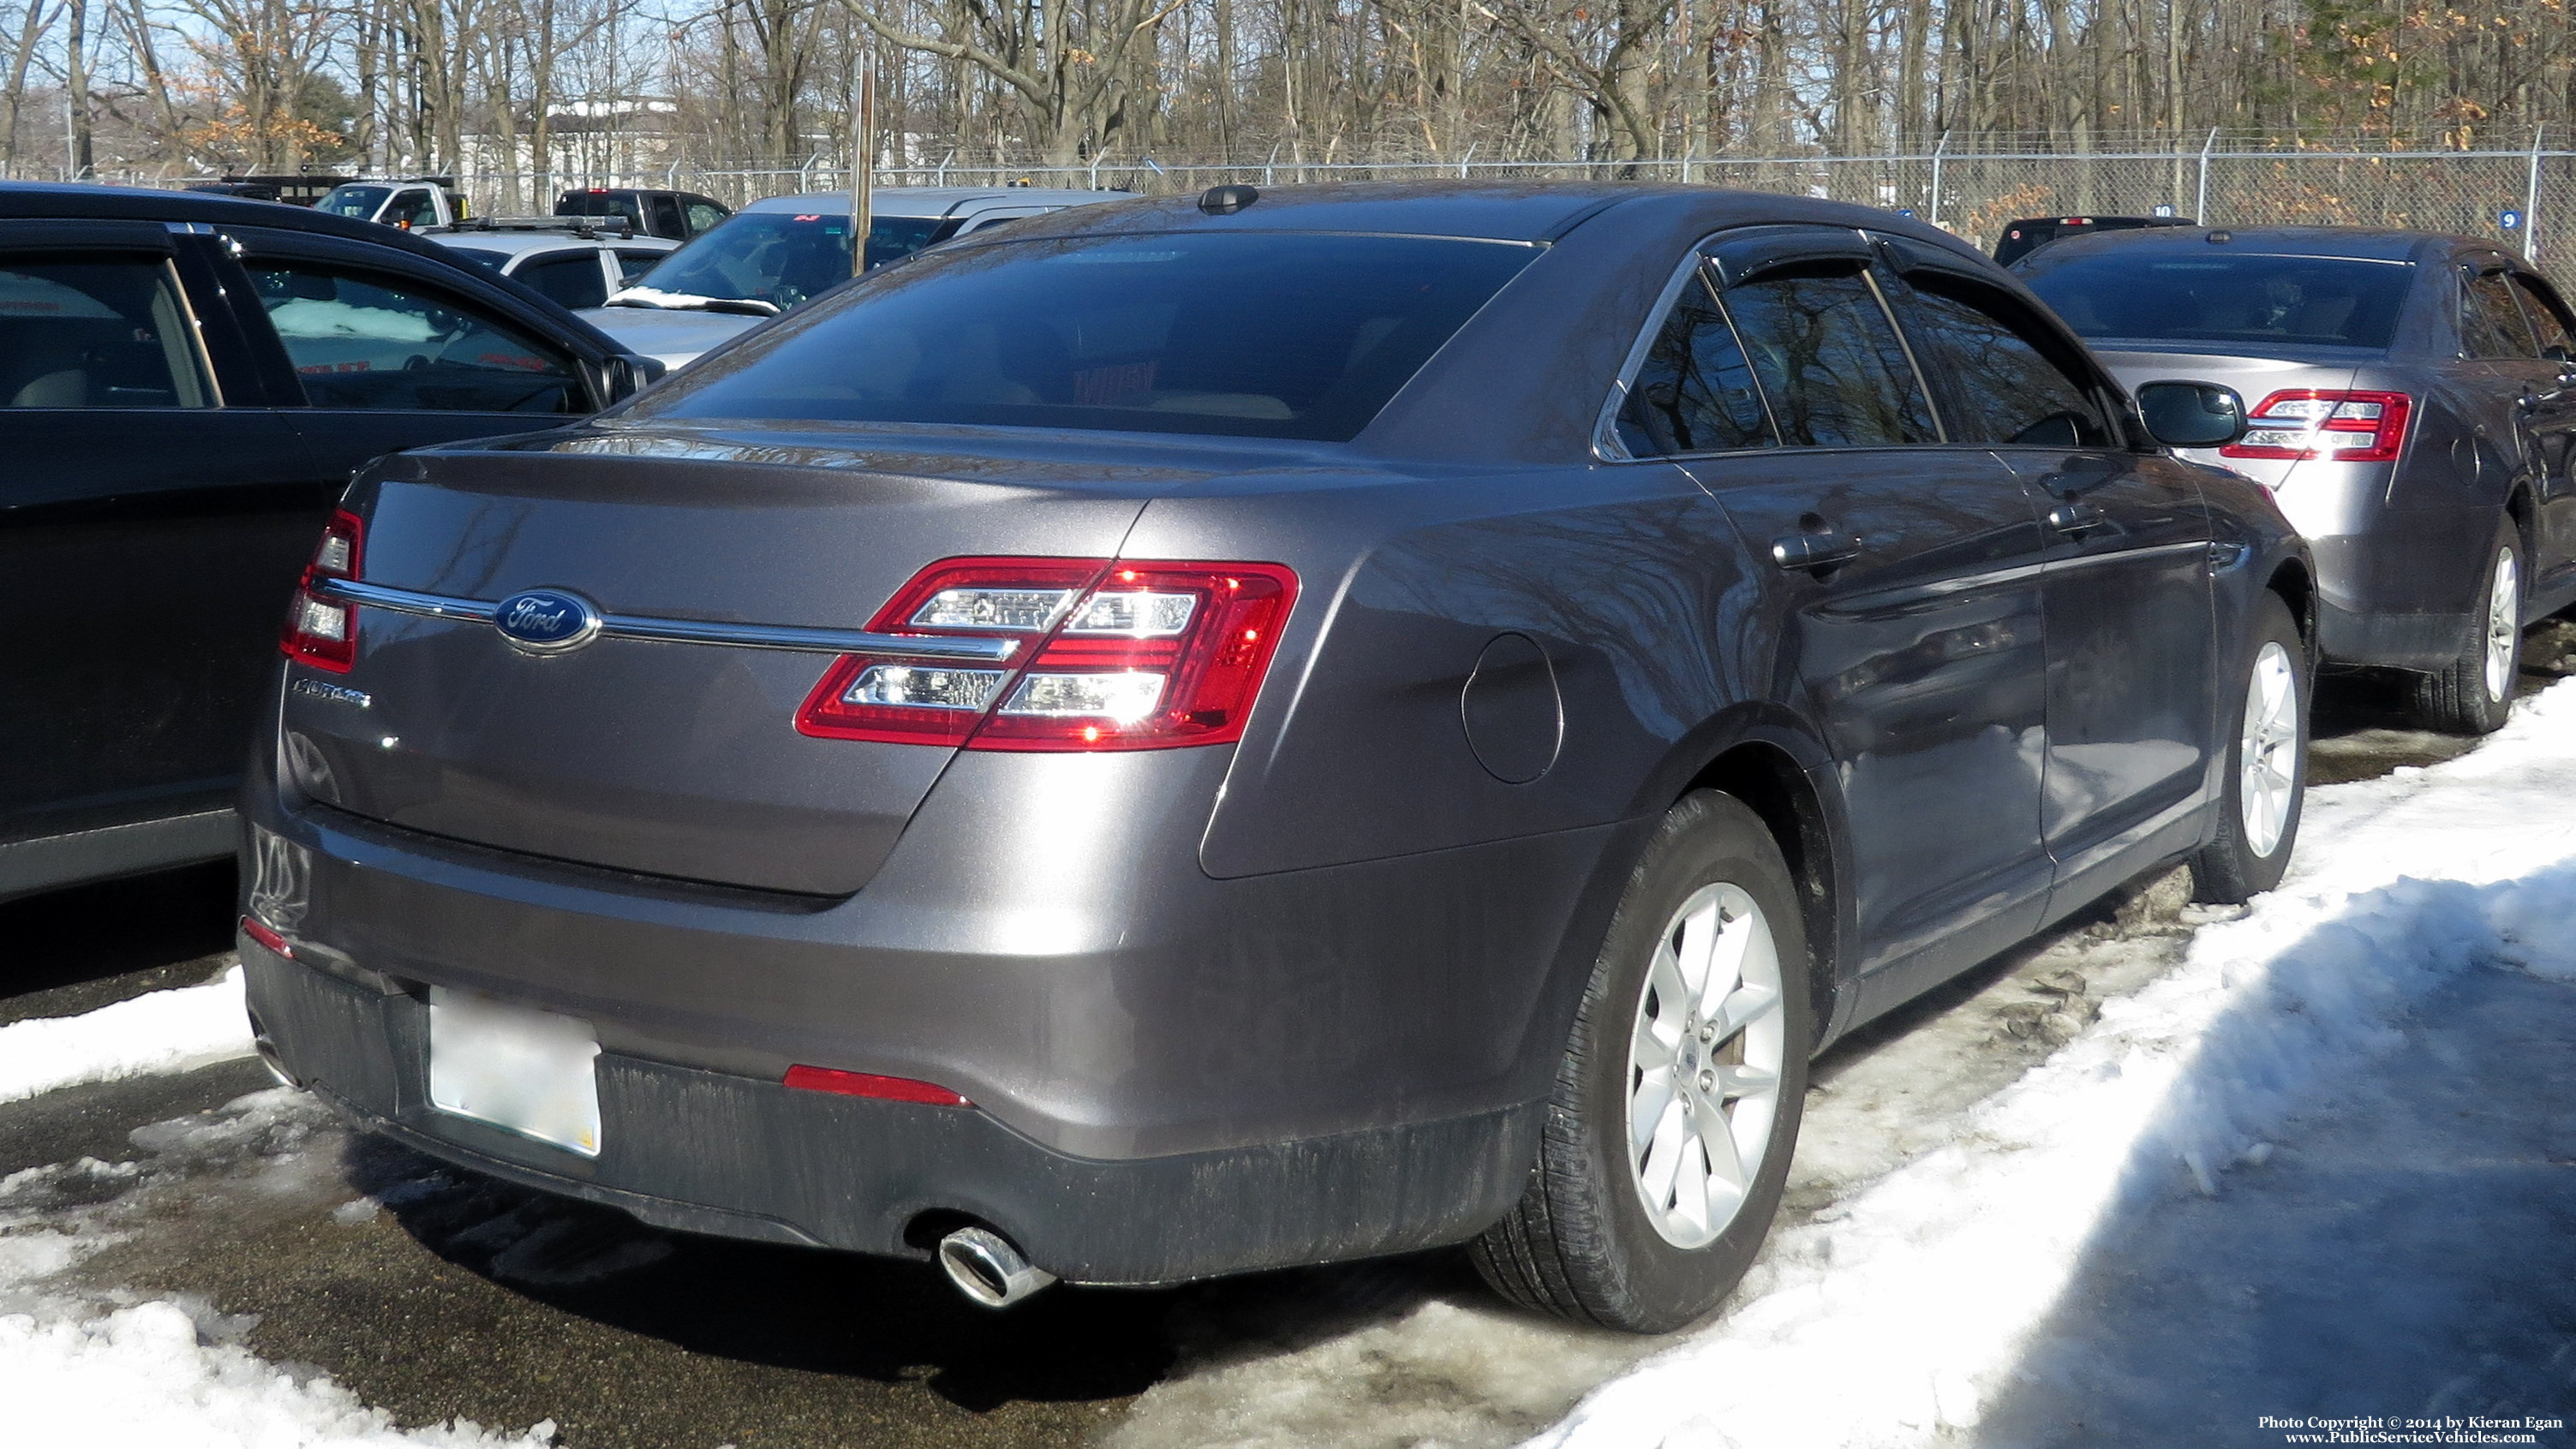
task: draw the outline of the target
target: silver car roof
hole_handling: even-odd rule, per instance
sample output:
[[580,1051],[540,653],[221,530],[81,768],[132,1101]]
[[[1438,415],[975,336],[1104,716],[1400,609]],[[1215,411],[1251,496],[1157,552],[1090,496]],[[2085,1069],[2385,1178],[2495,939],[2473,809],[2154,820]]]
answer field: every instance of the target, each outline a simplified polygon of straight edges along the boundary
[[501,230],[485,231],[469,228],[458,230],[415,229],[414,234],[424,239],[453,247],[504,253],[514,258],[537,252],[561,250],[596,250],[602,248],[625,248],[664,252],[675,250],[682,244],[668,239],[638,234],[632,237],[600,236],[585,239],[564,231],[515,231]]

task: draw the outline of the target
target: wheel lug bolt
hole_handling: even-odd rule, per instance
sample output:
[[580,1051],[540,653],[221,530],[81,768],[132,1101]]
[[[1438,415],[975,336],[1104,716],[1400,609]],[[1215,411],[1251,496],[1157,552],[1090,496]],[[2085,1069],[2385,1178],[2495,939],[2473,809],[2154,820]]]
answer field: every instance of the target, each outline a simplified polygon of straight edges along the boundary
[[1713,1090],[1715,1086],[1715,1075],[1713,1071],[1702,1071],[1699,1080],[1699,1085],[1702,1090]]

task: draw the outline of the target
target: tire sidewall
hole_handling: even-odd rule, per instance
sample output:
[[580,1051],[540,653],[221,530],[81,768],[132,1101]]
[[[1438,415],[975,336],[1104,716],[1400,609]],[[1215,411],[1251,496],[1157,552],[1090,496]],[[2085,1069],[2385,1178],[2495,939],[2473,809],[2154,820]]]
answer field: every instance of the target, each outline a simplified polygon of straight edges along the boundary
[[[2230,849],[2244,895],[2259,893],[2277,887],[2293,854],[2303,811],[2313,692],[2313,666],[2308,649],[2286,604],[2267,591],[2248,614],[2247,642],[2234,675],[2234,687],[2229,700],[2222,843]],[[2245,832],[2243,808],[2243,717],[2257,661],[2268,643],[2280,643],[2289,657],[2298,695],[2298,748],[2293,752],[2292,799],[2280,836],[2269,855],[2256,855]]]
[[[1782,1193],[1800,1121],[1808,1054],[1814,1039],[1808,992],[1808,951],[1795,888],[1760,818],[1729,797],[1702,791],[1676,806],[1624,893],[1594,973],[1575,1063],[1581,1090],[1583,1166],[1605,1235],[1605,1318],[1650,1331],[1674,1329],[1706,1313],[1745,1272],[1766,1237]],[[1677,1249],[1649,1221],[1626,1158],[1629,1044],[1659,933],[1687,898],[1703,886],[1719,882],[1734,884],[1751,896],[1766,918],[1779,956],[1786,1035],[1780,1095],[1770,1137],[1746,1200],[1719,1238],[1699,1249]]]

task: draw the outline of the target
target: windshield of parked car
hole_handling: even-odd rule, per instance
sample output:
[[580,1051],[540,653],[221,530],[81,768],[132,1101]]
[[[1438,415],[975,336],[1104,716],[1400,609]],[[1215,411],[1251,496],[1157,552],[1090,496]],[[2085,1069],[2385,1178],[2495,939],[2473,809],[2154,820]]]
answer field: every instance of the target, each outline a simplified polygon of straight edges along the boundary
[[[738,214],[675,253],[634,285],[658,291],[725,300],[755,300],[787,309],[850,277],[850,215],[841,214],[772,212]],[[911,254],[935,240],[946,223],[942,218],[879,216],[872,220],[866,252],[871,269]]]
[[1357,434],[1464,322],[1537,253],[1528,245],[1412,237],[1221,233],[1045,238],[942,250],[868,281],[643,395],[629,416],[1013,425],[1345,440]]
[[317,211],[363,220],[372,220],[392,192],[390,186],[344,184],[332,188],[314,205]]
[[2218,248],[2184,251],[2159,245],[2097,249],[2069,255],[2053,248],[2034,255],[2022,279],[2078,333],[2088,338],[2386,348],[2415,268],[2407,263],[2287,255],[2222,253]]

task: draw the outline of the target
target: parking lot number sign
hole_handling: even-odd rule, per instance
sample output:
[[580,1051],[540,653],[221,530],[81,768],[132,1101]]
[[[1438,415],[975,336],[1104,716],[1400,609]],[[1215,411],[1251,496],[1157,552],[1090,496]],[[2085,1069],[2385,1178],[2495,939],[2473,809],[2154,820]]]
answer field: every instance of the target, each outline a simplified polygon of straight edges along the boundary
[[2515,231],[2521,229],[2523,222],[2523,213],[2517,209],[2504,209],[2498,213],[2498,225],[2502,231]]

